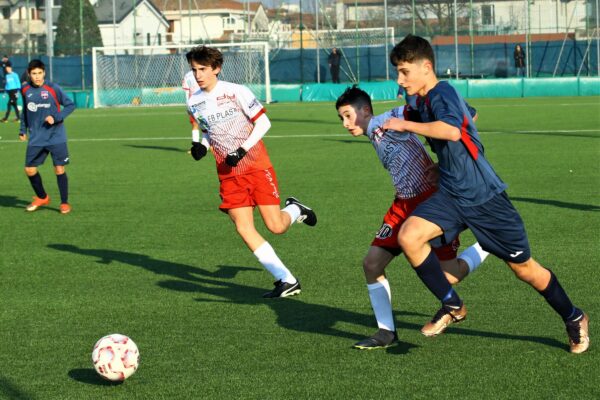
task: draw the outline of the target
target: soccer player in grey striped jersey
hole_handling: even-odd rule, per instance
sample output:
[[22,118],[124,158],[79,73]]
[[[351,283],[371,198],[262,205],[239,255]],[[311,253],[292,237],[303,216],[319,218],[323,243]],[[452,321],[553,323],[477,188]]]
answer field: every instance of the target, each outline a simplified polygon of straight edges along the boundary
[[[395,198],[363,261],[363,266],[369,295],[379,330],[372,336],[358,342],[353,347],[360,349],[372,349],[388,347],[397,341],[397,337],[391,302],[391,293],[390,286],[385,274],[385,269],[395,257],[403,253],[397,239],[400,227],[417,205],[426,199],[436,191],[436,166],[416,135],[404,132],[384,131],[381,126],[390,118],[403,118],[404,107],[398,107],[380,115],[374,116],[370,96],[365,92],[355,86],[346,90],[337,100],[336,108],[343,125],[352,136],[366,135],[373,146],[384,168],[389,172],[395,191]],[[435,243],[434,248],[442,264],[442,268],[449,282],[455,285],[481,264],[487,255],[476,242],[457,257],[459,242],[458,237],[450,243]]]

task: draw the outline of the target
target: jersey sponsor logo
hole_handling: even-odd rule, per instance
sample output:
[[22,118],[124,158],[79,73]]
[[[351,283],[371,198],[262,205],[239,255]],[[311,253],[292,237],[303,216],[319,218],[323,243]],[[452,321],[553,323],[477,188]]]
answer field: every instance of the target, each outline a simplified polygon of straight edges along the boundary
[[255,107],[260,106],[260,104],[258,100],[259,99],[254,98],[252,102],[249,104],[248,108],[251,109]]
[[393,232],[393,228],[388,224],[384,223],[381,227],[379,231],[377,232],[376,237],[378,239],[386,239],[392,236]]
[[231,118],[235,115],[237,110],[235,107],[231,107],[231,108],[208,115],[206,118],[209,124],[212,124],[230,119]]
[[199,112],[206,109],[206,101],[201,101],[201,102],[192,105],[189,107],[193,109],[191,110],[194,112]]
[[47,100],[49,96],[49,93],[46,91],[41,91],[41,98],[45,100]]
[[52,106],[48,103],[39,103],[41,104],[31,102],[29,103],[27,103],[27,109],[32,112],[36,112],[38,109],[39,108],[49,108]]
[[196,118],[197,121],[201,130],[205,132],[208,132],[209,126],[208,122],[200,115],[199,114]]
[[374,140],[379,143],[383,138],[384,134],[384,130],[380,126],[376,126],[372,131]]
[[216,97],[217,105],[217,106],[221,106],[230,102],[235,103],[236,97],[235,93],[230,95],[224,94],[221,96]]

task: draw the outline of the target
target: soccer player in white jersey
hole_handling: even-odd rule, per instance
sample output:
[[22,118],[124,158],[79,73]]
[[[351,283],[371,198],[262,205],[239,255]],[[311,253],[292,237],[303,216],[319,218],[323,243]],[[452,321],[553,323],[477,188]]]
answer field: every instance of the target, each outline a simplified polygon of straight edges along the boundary
[[199,160],[207,154],[207,149],[211,147],[215,159],[220,182],[221,210],[229,215],[238,233],[260,262],[275,278],[275,288],[263,295],[267,298],[285,297],[301,293],[300,283],[280,259],[271,246],[255,229],[253,211],[257,207],[266,226],[274,234],[284,234],[294,222],[301,222],[313,227],[317,222],[315,212],[291,196],[285,201],[286,207],[281,211],[277,179],[262,138],[271,126],[264,108],[247,87],[217,79],[223,64],[223,56],[219,50],[204,46],[194,47],[186,56],[199,88],[187,98],[188,111],[198,123],[203,135],[193,134],[191,153],[194,159]]
[[[383,224],[377,233],[363,261],[363,267],[370,299],[379,329],[374,335],[358,342],[353,346],[358,349],[372,349],[388,347],[397,341],[397,336],[391,302],[391,293],[390,286],[385,274],[385,269],[394,258],[402,253],[397,237],[400,227],[417,205],[426,199],[436,191],[435,180],[435,165],[423,145],[415,134],[385,131],[381,127],[390,117],[403,118],[404,107],[399,107],[378,116],[374,116],[370,97],[366,92],[354,86],[349,88],[337,99],[336,108],[343,125],[352,136],[366,135],[371,142],[381,162],[390,175],[396,191],[395,198],[383,220]],[[451,243],[434,243],[434,250],[441,261],[444,273],[451,284],[458,283],[479,266],[488,255],[477,243],[466,249],[457,259],[458,237]]]

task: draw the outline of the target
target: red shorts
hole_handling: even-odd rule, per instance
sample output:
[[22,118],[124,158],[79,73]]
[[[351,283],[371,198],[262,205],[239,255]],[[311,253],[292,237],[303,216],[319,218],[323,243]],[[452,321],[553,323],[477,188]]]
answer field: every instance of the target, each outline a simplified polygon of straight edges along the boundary
[[219,207],[221,211],[226,212],[230,209],[245,207],[253,207],[257,205],[280,205],[280,199],[277,181],[274,169],[272,167],[264,170],[255,171],[225,179],[220,182],[220,195],[222,202]]
[[[384,248],[395,255],[399,255],[402,251],[397,239],[398,234],[400,227],[418,205],[432,195],[435,190],[431,190],[411,199],[400,199],[396,198],[384,217],[382,225],[371,244],[373,246]],[[458,236],[451,243],[438,248],[432,248],[440,261],[450,260],[456,258],[457,252],[460,245]]]

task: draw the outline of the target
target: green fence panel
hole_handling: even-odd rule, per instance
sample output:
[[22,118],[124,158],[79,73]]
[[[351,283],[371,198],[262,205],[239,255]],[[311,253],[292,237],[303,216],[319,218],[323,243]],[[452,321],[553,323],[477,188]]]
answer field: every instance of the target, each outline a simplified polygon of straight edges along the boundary
[[579,77],[579,96],[600,96],[600,79],[592,77]]
[[462,97],[466,98],[469,97],[469,87],[468,82],[470,81],[464,80],[448,80],[449,83],[460,93]]
[[300,101],[301,85],[299,84],[279,84],[275,85],[271,85],[271,97],[274,102],[296,102]]
[[538,97],[561,96],[579,96],[578,78],[524,78],[523,91],[523,97]]
[[511,78],[507,79],[500,79],[488,80],[476,79],[467,81],[468,87],[468,96],[464,97],[475,98],[507,98],[522,97],[523,93],[523,83],[521,78]]
[[[317,101],[336,101],[339,96],[353,84],[336,84],[324,83],[322,84],[306,84],[302,86],[302,101],[306,101],[310,102]],[[398,86],[396,82],[392,81],[385,81],[381,82],[368,82],[362,83],[358,86],[370,95],[372,100],[391,100],[397,98],[398,90]]]

